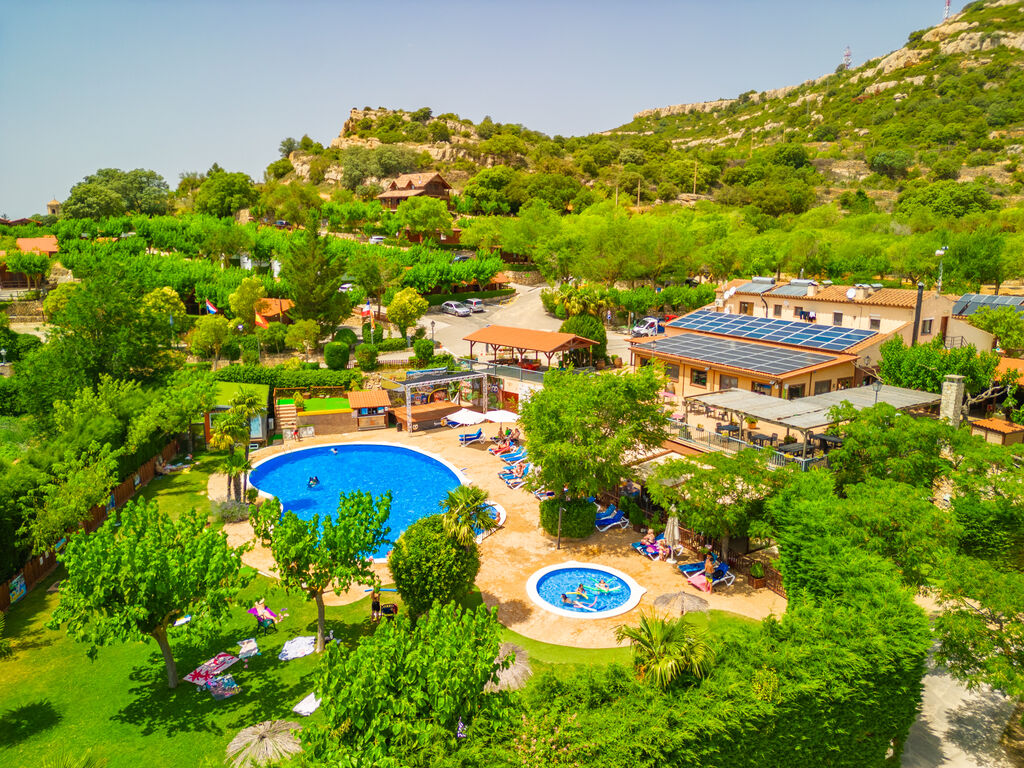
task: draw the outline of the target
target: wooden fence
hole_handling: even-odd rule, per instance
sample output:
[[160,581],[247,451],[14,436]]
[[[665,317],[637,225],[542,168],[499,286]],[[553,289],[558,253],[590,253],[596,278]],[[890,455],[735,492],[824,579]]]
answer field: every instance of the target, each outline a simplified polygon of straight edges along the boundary
[[[699,552],[709,548],[720,552],[720,541],[708,538],[703,535],[680,526],[679,530],[681,543],[690,549]],[[781,572],[767,564],[761,562],[764,567],[767,588],[777,594],[785,598],[786,596]],[[727,559],[730,567],[737,573],[749,577],[750,567],[755,559],[748,556],[730,551]]]
[[[52,550],[47,553],[30,558],[21,571],[6,582],[0,582],[0,612],[4,612],[11,606],[11,586],[20,579],[24,580],[25,592],[31,591],[35,586],[53,571],[57,564],[57,552]],[[170,461],[178,452],[177,440],[173,440],[162,449],[160,453],[141,465],[136,472],[113,489],[111,493],[115,507],[120,507],[135,495],[139,490],[156,476],[155,468],[158,460]],[[82,527],[88,533],[94,532],[107,518],[108,507],[94,507]]]

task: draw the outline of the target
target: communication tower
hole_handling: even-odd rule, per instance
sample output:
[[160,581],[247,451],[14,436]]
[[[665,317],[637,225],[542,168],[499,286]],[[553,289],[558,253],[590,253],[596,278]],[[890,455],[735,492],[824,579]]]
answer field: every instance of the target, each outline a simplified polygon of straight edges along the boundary
[[847,46],[844,51],[843,58],[843,63],[844,69],[848,70],[851,68],[852,58],[852,52],[849,46]]
[[944,17],[944,21],[949,19],[950,11],[950,0],[946,0],[945,2]]

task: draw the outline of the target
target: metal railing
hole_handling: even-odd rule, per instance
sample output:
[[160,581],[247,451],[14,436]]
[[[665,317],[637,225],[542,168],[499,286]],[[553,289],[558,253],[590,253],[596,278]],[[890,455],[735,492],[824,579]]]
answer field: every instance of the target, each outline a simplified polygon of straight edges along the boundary
[[769,462],[770,467],[777,468],[790,464],[796,463],[800,465],[801,471],[807,471],[816,466],[828,466],[828,455],[806,458],[784,454],[771,448],[753,444],[731,436],[701,429],[693,429],[687,424],[672,419],[672,426],[677,430],[677,434],[680,439],[697,445],[719,450],[724,452],[735,453],[745,449],[752,449],[760,451],[770,451]]

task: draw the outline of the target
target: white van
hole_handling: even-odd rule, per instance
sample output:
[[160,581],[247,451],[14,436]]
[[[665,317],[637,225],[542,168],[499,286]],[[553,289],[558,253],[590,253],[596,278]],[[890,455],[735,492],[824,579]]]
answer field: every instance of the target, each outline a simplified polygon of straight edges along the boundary
[[483,300],[476,298],[472,298],[464,301],[463,303],[473,312],[484,312],[485,308]]

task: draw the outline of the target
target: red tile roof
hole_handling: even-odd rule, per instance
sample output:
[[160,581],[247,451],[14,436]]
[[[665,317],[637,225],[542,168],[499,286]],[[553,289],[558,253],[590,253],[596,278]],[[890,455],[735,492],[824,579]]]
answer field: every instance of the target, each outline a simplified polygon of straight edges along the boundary
[[355,391],[348,393],[347,398],[352,409],[365,408],[388,407],[392,404],[388,393],[382,389],[376,389],[372,390],[367,390]]
[[265,317],[269,318],[281,316],[293,307],[294,304],[292,300],[286,299],[263,298],[257,308],[257,311]]
[[50,255],[57,253],[59,248],[56,236],[52,235],[45,235],[45,236],[29,238],[16,238],[16,244],[17,248],[24,253],[33,252],[43,253]]
[[978,427],[982,429],[1003,434],[1009,434],[1024,431],[1024,425],[1017,424],[1008,421],[997,419],[979,419],[970,422],[972,427]]

